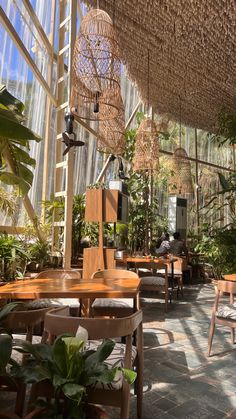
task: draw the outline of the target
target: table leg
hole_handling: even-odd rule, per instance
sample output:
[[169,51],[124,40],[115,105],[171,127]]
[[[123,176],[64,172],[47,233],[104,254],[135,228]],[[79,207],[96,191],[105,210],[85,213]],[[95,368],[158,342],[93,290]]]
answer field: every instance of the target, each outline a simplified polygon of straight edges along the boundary
[[90,317],[91,315],[91,309],[92,301],[89,299],[81,299],[80,301],[81,307],[80,309],[81,317]]
[[138,311],[139,309],[140,311],[140,296],[139,291],[134,299],[134,312]]

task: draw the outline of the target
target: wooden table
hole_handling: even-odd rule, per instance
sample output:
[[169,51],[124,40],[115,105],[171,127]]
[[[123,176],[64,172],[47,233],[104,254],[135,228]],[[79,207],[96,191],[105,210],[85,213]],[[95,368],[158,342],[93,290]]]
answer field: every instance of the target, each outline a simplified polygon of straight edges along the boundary
[[[89,299],[93,300],[96,298],[132,298],[135,302],[135,309],[140,309],[139,299],[140,279],[123,277],[125,278],[113,279],[104,279],[100,278],[88,280],[78,279],[47,278],[43,279],[25,279],[8,283],[0,287],[0,298],[23,299],[58,298],[68,298]],[[89,315],[89,312],[83,314]]]
[[231,281],[232,281],[236,282],[236,274],[225,274],[227,275],[223,275],[224,280]]
[[174,261],[175,263],[178,259],[177,258],[173,256],[163,257],[154,257],[154,258],[146,256],[140,257],[129,257],[126,259],[127,263],[135,263],[133,264],[140,263],[149,263],[153,264],[162,263],[166,265],[171,267],[171,276],[170,278],[172,290],[174,287]]
[[129,257],[125,260],[128,262],[137,263],[141,262],[142,263],[163,263],[168,265],[173,263],[178,260],[177,258],[173,257],[154,257],[154,258],[146,256],[142,256],[138,257]]

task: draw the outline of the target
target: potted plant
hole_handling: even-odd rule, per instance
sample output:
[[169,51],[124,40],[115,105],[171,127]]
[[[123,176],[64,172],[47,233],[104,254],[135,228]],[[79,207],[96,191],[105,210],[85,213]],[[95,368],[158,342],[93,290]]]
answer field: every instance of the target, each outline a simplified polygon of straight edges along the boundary
[[25,365],[20,365],[16,363],[12,363],[11,373],[13,377],[22,379],[27,383],[35,383],[42,388],[45,395],[49,401],[41,402],[36,409],[27,418],[41,418],[45,417],[50,418],[78,418],[82,419],[89,418],[107,418],[107,416],[97,416],[97,409],[87,403],[87,396],[89,388],[99,382],[104,384],[111,383],[114,379],[117,371],[122,371],[125,378],[131,385],[136,377],[136,373],[130,370],[115,366],[112,368],[108,367],[105,361],[114,348],[115,342],[111,340],[106,340],[95,350],[86,350],[85,344],[87,337],[87,332],[84,328],[79,328],[79,332],[75,337],[67,335],[62,335],[57,338],[52,346],[45,343],[37,344],[32,344],[25,341],[14,347],[20,352],[26,354],[30,355]]

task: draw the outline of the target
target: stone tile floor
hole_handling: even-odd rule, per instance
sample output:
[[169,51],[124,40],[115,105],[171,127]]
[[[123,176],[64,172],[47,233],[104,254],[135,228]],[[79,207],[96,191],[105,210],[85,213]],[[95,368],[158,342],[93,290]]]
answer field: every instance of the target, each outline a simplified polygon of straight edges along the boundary
[[[195,285],[185,286],[183,299],[171,303],[169,311],[165,314],[163,301],[154,299],[153,294],[149,294],[150,298],[142,298],[141,303],[144,315],[144,359],[145,363],[144,380],[144,394],[143,419],[211,419],[236,418],[236,350],[231,343],[229,329],[218,326],[213,341],[212,356],[208,359],[207,354],[208,333],[212,308],[214,299],[214,288],[212,284],[199,284]],[[130,419],[136,419],[136,407],[135,398],[132,397],[131,402]],[[118,419],[119,415],[113,411],[112,419]]]
[[[236,418],[236,350],[231,343],[229,329],[218,326],[213,342],[212,356],[207,358],[207,344],[210,319],[214,298],[214,288],[210,283],[185,286],[183,298],[178,301],[174,299],[167,314],[164,310],[164,302],[153,297],[151,293],[141,297],[141,303],[144,315],[144,359],[145,363],[144,380],[144,394],[143,419],[211,419]],[[131,397],[130,419],[136,419],[136,408],[135,397]],[[112,419],[119,419],[119,409],[108,409]],[[9,401],[5,400],[0,404],[3,409],[9,406]]]

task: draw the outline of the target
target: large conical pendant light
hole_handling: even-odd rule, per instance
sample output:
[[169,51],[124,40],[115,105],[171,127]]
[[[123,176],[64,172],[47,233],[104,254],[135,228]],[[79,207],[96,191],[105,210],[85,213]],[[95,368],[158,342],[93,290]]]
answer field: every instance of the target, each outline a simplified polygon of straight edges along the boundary
[[[119,112],[117,117],[111,120],[100,121],[99,126],[99,134],[97,140],[97,147],[100,151],[117,155],[122,155],[125,149],[125,144],[126,146],[125,139],[125,113],[123,101],[120,95]],[[102,105],[101,110],[102,112]]]
[[169,185],[168,189],[170,194],[184,195],[193,194],[193,185],[191,171],[191,164],[188,158],[187,152],[181,147],[182,131],[182,122],[181,101],[180,103],[180,114],[179,137],[179,146],[174,152],[172,157],[171,166],[172,175],[169,180]]
[[[134,157],[133,162],[133,171],[159,171],[159,145],[158,136],[159,132],[156,123],[152,119],[148,117],[143,120],[140,125],[137,131],[135,149]],[[148,102],[147,106],[149,111],[149,56],[149,49],[148,52],[148,67],[147,72],[148,76],[147,85],[147,98]]]
[[[83,119],[92,120],[109,120],[114,118],[118,115],[119,107],[118,103],[120,92],[120,53],[117,40],[112,21],[107,13],[99,9],[93,9],[83,18],[79,32],[76,41],[73,55],[72,76],[72,90],[70,102],[70,106],[73,113]],[[99,111],[102,104],[103,112]]]

